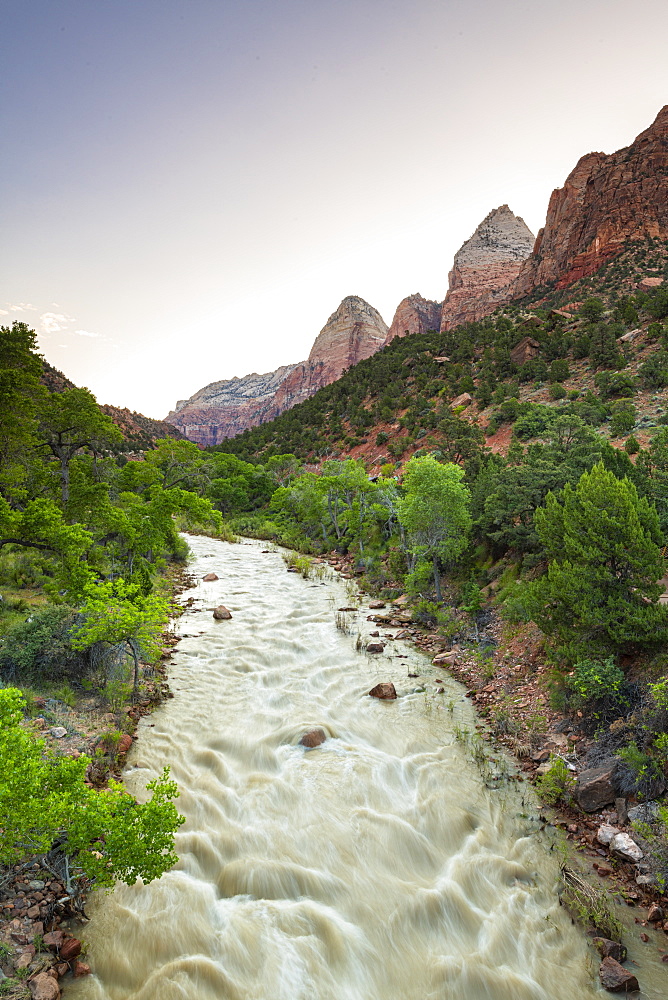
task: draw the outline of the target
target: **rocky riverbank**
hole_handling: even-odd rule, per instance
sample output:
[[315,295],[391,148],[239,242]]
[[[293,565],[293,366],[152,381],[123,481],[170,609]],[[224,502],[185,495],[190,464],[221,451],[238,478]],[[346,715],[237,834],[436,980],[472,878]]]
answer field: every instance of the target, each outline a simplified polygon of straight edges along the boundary
[[[87,919],[85,905],[91,886],[83,876],[70,867],[57,844],[49,854],[29,857],[15,866],[0,868],[0,995],[15,1000],[58,1000],[68,979],[90,974],[82,943],[71,932],[72,927]],[[105,788],[110,779],[119,779],[134,740],[138,721],[171,696],[167,676],[167,663],[179,638],[168,627],[161,637],[162,654],[158,664],[143,666],[142,699],[134,704],[119,705],[113,710],[97,696],[82,695],[73,707],[53,698],[35,696],[30,707],[34,716],[25,723],[44,743],[47,751],[75,758],[85,755],[90,758],[85,784],[100,789]],[[173,598],[190,587],[193,582],[186,568],[178,568],[170,574],[168,581]]]

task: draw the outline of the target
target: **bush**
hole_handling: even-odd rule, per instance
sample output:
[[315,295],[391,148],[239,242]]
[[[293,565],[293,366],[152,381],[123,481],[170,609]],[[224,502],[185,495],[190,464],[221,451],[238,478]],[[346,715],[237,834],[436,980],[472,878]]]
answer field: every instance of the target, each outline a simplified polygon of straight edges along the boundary
[[550,378],[553,383],[561,382],[569,378],[570,372],[568,362],[562,358],[558,358],[551,363],[549,375]]
[[610,695],[617,696],[624,681],[624,675],[614,662],[613,658],[609,657],[605,661],[597,660],[582,660],[576,664],[569,685],[582,705],[588,705],[593,704]]
[[77,611],[65,605],[48,605],[34,611],[27,619],[12,628],[0,644],[0,674],[7,680],[23,683],[50,681],[57,682],[82,676],[85,670],[86,659],[72,648],[70,631],[77,619]]
[[567,391],[560,383],[555,383],[550,386],[550,395],[552,399],[556,401],[565,398],[567,395]]
[[610,422],[610,432],[613,437],[620,436],[633,430],[637,417],[635,406],[628,401],[619,401],[614,407]]
[[575,779],[562,759],[553,755],[550,760],[550,765],[548,771],[537,779],[536,788],[541,798],[549,804],[554,805],[560,802],[569,803],[572,797],[572,793],[575,785]]

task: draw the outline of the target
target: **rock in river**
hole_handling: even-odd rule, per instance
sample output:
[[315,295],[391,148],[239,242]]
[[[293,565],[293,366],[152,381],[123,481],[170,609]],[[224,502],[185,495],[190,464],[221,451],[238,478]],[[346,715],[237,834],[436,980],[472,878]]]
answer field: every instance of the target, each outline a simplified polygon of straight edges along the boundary
[[324,743],[328,736],[322,728],[317,727],[305,733],[299,741],[299,744],[307,748],[314,748]]
[[230,611],[224,606],[220,605],[214,609],[213,614],[213,618],[217,620],[224,620],[231,619],[232,615]]
[[393,682],[381,682],[369,691],[370,696],[380,699],[389,700],[396,699],[397,695]]

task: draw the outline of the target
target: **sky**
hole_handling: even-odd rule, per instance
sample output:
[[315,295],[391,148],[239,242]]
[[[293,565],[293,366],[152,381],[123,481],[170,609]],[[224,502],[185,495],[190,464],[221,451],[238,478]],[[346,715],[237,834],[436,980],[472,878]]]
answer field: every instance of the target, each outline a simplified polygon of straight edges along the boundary
[[207,383],[303,361],[319,331],[345,295],[359,295],[378,309],[388,325],[401,298],[414,292],[441,301],[454,255],[490,210],[507,202],[535,234],[544,222],[550,192],[562,183],[581,155],[593,150],[611,152],[630,143],[668,101],[668,2],[662,0],[297,0],[0,0],[0,324],[23,320],[36,330],[45,359],[99,398],[159,418]]

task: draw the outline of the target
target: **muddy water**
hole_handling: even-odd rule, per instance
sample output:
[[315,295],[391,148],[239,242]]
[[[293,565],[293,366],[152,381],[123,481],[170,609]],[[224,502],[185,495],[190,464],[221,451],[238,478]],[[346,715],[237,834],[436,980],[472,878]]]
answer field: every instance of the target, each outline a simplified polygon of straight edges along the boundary
[[[418,692],[407,674],[425,666],[425,659],[400,642],[389,643],[384,654],[372,656],[356,652],[357,623],[350,634],[335,627],[336,609],[351,602],[340,580],[324,583],[287,573],[280,553],[262,554],[260,544],[229,545],[204,538],[190,538],[196,578],[215,570],[220,581],[194,588],[195,606],[178,623],[183,635],[170,676],[175,697],[143,723],[126,779],[135,794],[168,763],[181,788],[180,809],[188,819],[177,836],[178,867],[150,886],[123,887],[95,902],[86,938],[95,975],[69,986],[67,998],[128,1000],[540,1000],[599,996],[586,944],[556,901],[557,857],[539,826],[524,786],[482,773],[460,733],[473,728],[473,717],[460,686],[430,667],[446,693]],[[366,693],[379,680],[393,680],[400,695],[395,703],[370,699]],[[297,745],[301,734],[318,725],[331,737],[311,752]],[[222,602],[234,613],[231,621],[213,622],[209,609]],[[364,635],[372,628],[363,606],[355,619]]]

